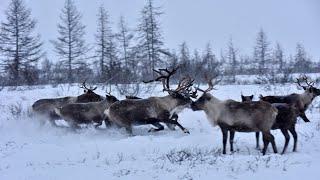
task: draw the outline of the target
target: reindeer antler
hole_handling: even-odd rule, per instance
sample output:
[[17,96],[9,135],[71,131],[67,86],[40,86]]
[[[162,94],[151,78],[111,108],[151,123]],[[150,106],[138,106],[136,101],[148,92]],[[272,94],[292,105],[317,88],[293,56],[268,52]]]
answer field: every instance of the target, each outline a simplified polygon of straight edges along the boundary
[[147,81],[143,81],[144,83],[148,83],[157,81],[161,81],[163,85],[164,90],[168,90],[170,89],[170,85],[169,81],[171,76],[175,74],[179,67],[177,67],[173,68],[170,72],[170,70],[167,69],[169,68],[163,69],[157,69],[159,70],[153,69],[154,73],[155,71],[158,75],[159,73],[159,77],[156,78],[152,80]]
[[109,85],[109,91],[106,90],[106,94],[110,96],[111,96],[111,85]]
[[[207,74],[205,74],[205,77],[204,77],[208,85],[208,88],[205,90],[201,89],[198,87],[195,89],[201,91],[201,92],[206,93],[212,90],[217,90],[213,87],[218,84],[221,80],[217,80],[216,77],[218,76],[214,77],[209,77],[209,75]],[[213,80],[214,78],[214,82]]]
[[[314,81],[310,81],[308,77],[305,75],[304,75],[299,78],[297,78],[297,82],[295,82],[299,85],[298,86],[305,88],[309,87],[313,87],[315,83]],[[307,86],[305,86],[301,85],[301,81],[300,83],[301,80],[305,82]]]
[[179,81],[178,86],[175,91],[180,92],[185,90],[189,90],[193,85],[194,79],[192,79],[188,76],[183,78]]
[[94,87],[90,86],[89,89],[86,85],[86,81],[85,79],[81,86],[78,86],[81,88],[89,91],[93,91],[97,89],[97,87]]

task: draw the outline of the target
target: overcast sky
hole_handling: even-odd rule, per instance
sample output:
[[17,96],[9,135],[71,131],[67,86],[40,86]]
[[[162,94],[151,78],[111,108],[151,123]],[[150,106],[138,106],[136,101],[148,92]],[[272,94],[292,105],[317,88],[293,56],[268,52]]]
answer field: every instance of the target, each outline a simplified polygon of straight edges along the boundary
[[[226,47],[229,38],[232,37],[236,46],[242,54],[252,54],[252,49],[256,35],[260,28],[263,28],[267,34],[269,40],[273,45],[278,41],[285,49],[287,54],[294,52],[297,41],[303,43],[308,52],[315,60],[320,58],[320,0],[197,0],[155,0],[156,6],[161,6],[165,14],[162,17],[161,21],[165,44],[169,49],[176,49],[181,42],[186,41],[191,49],[204,49],[206,43],[211,42],[215,52],[219,54],[221,49]],[[110,15],[115,28],[121,14],[125,17],[130,27],[134,28],[137,24],[141,9],[146,1],[142,0],[76,0],[77,7],[83,14],[83,23],[87,26],[86,31],[87,40],[92,43],[96,29],[96,20],[97,8],[102,4],[104,4]],[[64,0],[26,0],[27,4],[32,10],[32,14],[38,21],[37,30],[46,44],[45,46],[51,59],[56,58],[52,52],[52,46],[48,41],[54,39],[57,35],[57,30],[56,26],[59,19],[59,15],[64,4]],[[4,12],[10,0],[0,0],[0,20],[4,20]]]

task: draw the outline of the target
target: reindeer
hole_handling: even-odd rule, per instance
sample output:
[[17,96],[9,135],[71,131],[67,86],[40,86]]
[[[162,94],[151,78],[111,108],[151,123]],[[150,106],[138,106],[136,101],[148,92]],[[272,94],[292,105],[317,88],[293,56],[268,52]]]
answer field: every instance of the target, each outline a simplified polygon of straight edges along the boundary
[[[299,113],[299,117],[300,117],[306,122],[310,122],[310,120],[306,117],[305,112],[309,106],[312,102],[314,98],[320,95],[320,89],[314,87],[314,83],[313,81],[309,81],[307,77],[304,75],[303,77],[299,78],[297,78],[297,82],[296,80],[297,85],[303,88],[305,92],[301,94],[297,94],[295,93],[285,96],[264,96],[260,95],[260,99],[267,102],[272,103],[284,103],[288,104],[293,105],[298,109]],[[301,79],[305,82],[307,86],[301,85]]]
[[253,100],[254,95],[249,96],[245,96],[241,94],[242,103],[243,102],[247,101],[248,102]]
[[153,80],[145,82],[145,83],[157,81],[161,81],[164,89],[162,89],[170,94],[163,97],[151,97],[144,99],[129,99],[118,101],[113,104],[104,112],[110,121],[120,126],[121,127],[125,127],[128,133],[132,134],[132,126],[137,125],[142,125],[151,124],[157,128],[151,128],[148,132],[153,132],[160,131],[164,129],[163,125],[160,124],[160,122],[177,125],[183,132],[188,133],[190,132],[185,128],[177,121],[176,121],[171,118],[174,113],[178,114],[182,110],[190,105],[192,101],[190,97],[196,97],[196,95],[193,91],[191,94],[191,89],[194,80],[190,78],[184,78],[179,82],[178,87],[174,90],[170,89],[169,82],[170,77],[177,71],[177,67],[172,70],[164,69],[155,70],[160,76]]
[[86,124],[97,123],[95,126],[96,128],[101,125],[103,121],[105,121],[107,127],[109,124],[109,120],[105,119],[104,112],[112,104],[115,102],[119,101],[116,97],[111,95],[109,93],[103,101],[96,102],[82,103],[72,103],[64,105],[65,106],[55,108],[55,113],[57,114],[63,119],[73,128],[79,128],[78,124]]
[[[294,145],[293,149],[294,153],[296,151],[297,143],[297,134],[295,128],[296,123],[299,112],[293,105],[291,105],[284,103],[273,103],[272,106],[278,109],[278,113],[276,117],[276,120],[272,127],[272,130],[279,129],[280,129],[283,134],[285,138],[285,144],[283,149],[282,154],[284,154],[287,148],[290,138],[288,131],[289,130],[292,135],[294,139]],[[243,96],[241,95],[243,103],[244,102],[248,102],[252,101],[254,95],[250,96]],[[259,132],[256,132],[256,148],[259,149]]]
[[262,151],[263,155],[265,155],[269,142],[271,142],[273,149],[274,153],[277,153],[276,143],[275,145],[274,136],[270,132],[270,130],[275,121],[277,113],[277,109],[273,107],[269,103],[261,101],[257,102],[238,102],[230,99],[224,101],[220,100],[209,93],[208,92],[214,89],[214,85],[216,85],[219,81],[212,82],[212,78],[205,78],[210,86],[205,90],[203,90],[198,87],[197,90],[202,91],[203,95],[197,100],[191,104],[192,111],[196,111],[203,110],[206,114],[208,119],[214,126],[218,125],[222,131],[223,139],[223,154],[226,154],[226,144],[228,136],[228,131],[230,131],[230,150],[233,151],[233,142],[235,131],[242,132],[262,132],[263,134],[264,147]]
[[[165,123],[167,127],[171,130],[175,130],[175,126],[177,125],[166,123]],[[173,120],[177,121],[178,119],[178,114],[177,113],[173,113],[170,119]],[[135,96],[125,96],[127,100],[128,99],[142,99],[142,98]]]
[[80,87],[80,88],[84,89],[84,94],[81,95],[76,97],[71,97],[71,96],[59,98],[47,99],[41,99],[36,101],[32,106],[33,111],[37,114],[43,117],[48,118],[49,118],[50,123],[55,126],[56,126],[55,120],[60,119],[60,115],[56,114],[54,108],[60,107],[67,104],[72,103],[79,103],[94,102],[103,100],[104,98],[93,92],[98,88],[96,87],[91,87],[87,88],[85,80]]

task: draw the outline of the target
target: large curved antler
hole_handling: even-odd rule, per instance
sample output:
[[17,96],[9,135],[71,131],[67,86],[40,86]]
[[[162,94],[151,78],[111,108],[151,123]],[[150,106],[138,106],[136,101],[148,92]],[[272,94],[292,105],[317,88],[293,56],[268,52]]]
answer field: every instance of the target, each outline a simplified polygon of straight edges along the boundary
[[142,81],[145,83],[149,83],[157,81],[161,81],[163,85],[164,90],[168,91],[169,89],[170,91],[170,77],[175,74],[179,67],[176,67],[171,70],[167,69],[169,68],[163,69],[157,69],[159,70],[153,69],[153,71],[160,75],[158,77],[152,80],[146,81]]
[[86,81],[85,79],[81,86],[78,86],[81,88],[88,91],[93,91],[97,89],[97,87],[94,87],[90,86],[89,89],[86,85]]
[[208,85],[208,88],[205,90],[201,89],[198,87],[195,89],[201,91],[201,92],[206,93],[212,90],[217,90],[213,87],[218,84],[221,80],[217,80],[216,77],[208,77],[210,76],[206,74],[204,78]]
[[[304,75],[299,78],[297,78],[296,84],[297,82],[298,86],[305,88],[309,87],[309,88],[314,86],[315,82],[314,81],[310,81],[308,77],[305,75]],[[307,86],[305,86],[301,85],[301,80],[306,83]]]

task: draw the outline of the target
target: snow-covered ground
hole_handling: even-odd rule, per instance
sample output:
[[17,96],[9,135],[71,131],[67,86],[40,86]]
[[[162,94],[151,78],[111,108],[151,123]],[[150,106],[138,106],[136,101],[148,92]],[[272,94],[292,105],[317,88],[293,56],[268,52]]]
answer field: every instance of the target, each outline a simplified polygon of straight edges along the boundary
[[[297,124],[298,140],[298,152],[292,153],[292,137],[286,155],[273,154],[270,147],[267,155],[263,157],[255,147],[255,137],[253,133],[237,133],[235,139],[235,153],[230,153],[228,146],[228,155],[221,155],[222,144],[221,133],[218,127],[212,127],[208,122],[203,112],[193,112],[188,109],[181,112],[179,122],[190,130],[190,134],[184,134],[181,130],[171,131],[167,129],[160,132],[148,133],[149,126],[143,126],[135,127],[133,132],[136,136],[128,136],[124,130],[102,128],[97,130],[91,127],[86,128],[76,131],[71,131],[67,128],[54,128],[47,124],[41,127],[37,119],[30,116],[29,107],[36,99],[80,94],[81,90],[77,87],[59,86],[54,88],[50,86],[43,86],[32,89],[20,87],[15,90],[3,89],[0,93],[0,180],[45,179],[131,179],[244,179],[300,179],[304,177],[309,180],[318,179],[318,172],[320,165],[320,141],[319,98],[315,99],[312,106],[307,112],[307,116],[311,119],[311,123],[305,123],[300,119]],[[293,92],[302,92],[294,86],[285,86],[274,88],[268,92],[255,85],[227,85],[218,87],[218,90],[211,92],[221,99],[230,98],[240,100],[240,92],[246,95],[273,94],[287,94]],[[283,148],[284,138],[279,130],[273,131],[279,151]],[[166,95],[157,90],[154,94]],[[103,94],[101,87],[97,92]]]

